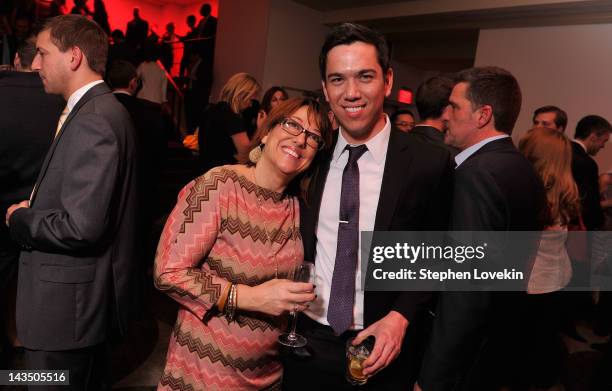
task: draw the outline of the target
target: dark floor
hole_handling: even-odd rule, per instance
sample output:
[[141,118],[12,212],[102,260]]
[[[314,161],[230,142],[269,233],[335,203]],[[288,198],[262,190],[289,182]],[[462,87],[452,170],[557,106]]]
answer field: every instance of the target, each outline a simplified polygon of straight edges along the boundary
[[[143,311],[139,320],[135,322],[127,338],[120,344],[113,347],[113,390],[144,391],[154,390],[163,369],[167,347],[172,327],[175,321],[177,305],[166,296],[153,289],[151,276],[145,279],[150,283],[147,288],[148,293],[144,295]],[[564,386],[559,385],[548,390],[585,391],[612,391],[612,387],[590,388],[595,369],[599,366],[603,354],[592,349],[589,344],[593,342],[604,342],[608,339],[596,336],[587,323],[578,324],[578,332],[588,340],[586,344],[566,337],[562,337],[570,353],[567,365],[566,381]],[[176,196],[181,187],[200,174],[194,156],[175,143],[171,145],[165,170],[160,179],[160,212],[155,225],[155,232],[159,236],[167,215],[175,203]],[[16,351],[8,368],[16,369],[23,368],[23,354]],[[10,391],[25,390],[25,387],[13,387],[5,386],[0,389]],[[612,367],[603,369],[612,377]]]

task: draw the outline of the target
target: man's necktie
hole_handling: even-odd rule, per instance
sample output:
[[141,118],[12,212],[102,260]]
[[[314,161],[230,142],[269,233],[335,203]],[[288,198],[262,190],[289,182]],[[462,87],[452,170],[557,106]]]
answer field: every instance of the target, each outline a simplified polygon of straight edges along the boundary
[[346,148],[349,152],[349,158],[343,172],[340,205],[340,210],[336,256],[332,281],[327,318],[330,325],[338,335],[349,329],[353,321],[353,312],[355,292],[355,282],[358,258],[359,230],[359,169],[357,161],[368,150],[364,144],[356,147],[347,146]]
[[69,113],[68,106],[66,106],[61,114],[59,119],[58,122],[55,134],[55,137],[57,137]]
[[[69,114],[68,106],[66,106],[60,116],[58,122],[55,133],[54,138],[56,138],[63,125]],[[32,198],[37,188],[37,184],[36,183],[33,188],[29,198],[31,204]]]

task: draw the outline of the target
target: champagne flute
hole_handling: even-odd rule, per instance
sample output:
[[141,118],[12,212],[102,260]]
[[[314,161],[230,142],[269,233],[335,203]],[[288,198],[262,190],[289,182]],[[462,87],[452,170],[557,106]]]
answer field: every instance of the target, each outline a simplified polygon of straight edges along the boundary
[[[308,343],[306,338],[296,333],[297,317],[297,313],[295,310],[290,312],[291,322],[291,329],[290,333],[281,334],[278,338],[279,343],[283,345],[296,348],[305,346]],[[293,278],[294,281],[301,282],[309,282],[313,284],[315,283],[315,265],[311,262],[304,262],[296,268]]]

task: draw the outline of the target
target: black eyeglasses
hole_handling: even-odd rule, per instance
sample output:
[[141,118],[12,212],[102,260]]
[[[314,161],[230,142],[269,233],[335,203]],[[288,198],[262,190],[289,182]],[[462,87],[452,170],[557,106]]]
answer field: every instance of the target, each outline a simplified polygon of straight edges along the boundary
[[280,122],[281,128],[288,133],[294,136],[298,136],[305,132],[306,138],[306,143],[311,147],[321,151],[325,144],[323,139],[321,136],[306,129],[297,122],[289,118],[286,118]]

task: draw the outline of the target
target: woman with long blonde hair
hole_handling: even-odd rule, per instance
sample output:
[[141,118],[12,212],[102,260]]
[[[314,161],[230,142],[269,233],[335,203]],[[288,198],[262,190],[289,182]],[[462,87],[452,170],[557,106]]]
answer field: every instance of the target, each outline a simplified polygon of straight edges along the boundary
[[561,318],[561,299],[559,293],[570,281],[572,274],[571,262],[566,247],[568,223],[578,216],[580,210],[579,193],[571,171],[572,150],[570,142],[563,133],[549,128],[535,128],[528,131],[519,142],[519,149],[533,165],[545,188],[547,203],[542,216],[545,226],[528,284],[528,302],[531,326],[526,347],[532,350],[527,356],[528,381],[537,388],[549,388],[559,382],[560,373],[566,354],[563,343],[558,336]]
[[219,95],[217,103],[210,106],[201,119],[199,126],[198,142],[202,172],[205,172],[214,167],[241,162],[245,162],[249,151],[250,141],[240,113],[250,106],[252,100],[256,98],[260,90],[259,84],[255,78],[246,73],[237,73],[230,78],[223,87]]

